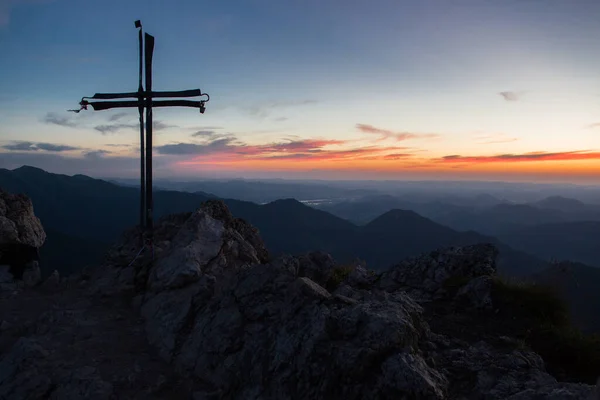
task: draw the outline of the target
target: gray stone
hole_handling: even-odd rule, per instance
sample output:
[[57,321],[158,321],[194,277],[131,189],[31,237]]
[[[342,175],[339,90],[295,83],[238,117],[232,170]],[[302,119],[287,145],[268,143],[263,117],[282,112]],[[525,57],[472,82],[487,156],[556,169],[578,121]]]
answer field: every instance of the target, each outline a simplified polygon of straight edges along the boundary
[[417,301],[429,301],[442,298],[447,294],[446,283],[451,279],[463,279],[467,281],[482,276],[496,275],[496,258],[499,252],[492,244],[480,244],[470,246],[446,248],[416,257],[413,257],[401,262],[382,274],[377,284],[380,289],[388,291],[403,290],[409,292]]
[[42,398],[51,388],[51,379],[40,370],[40,365],[48,355],[47,351],[40,346],[37,341],[27,338],[21,338],[0,361],[0,399],[33,399]]
[[481,276],[472,280],[458,291],[457,296],[457,300],[466,300],[469,305],[478,309],[489,310],[493,309],[492,295],[491,297],[493,278],[490,276]]
[[28,264],[25,268],[22,279],[26,287],[31,287],[35,286],[41,282],[41,271],[39,265],[37,261],[33,261]]
[[35,248],[40,248],[45,241],[46,235],[39,219],[35,216],[32,202],[27,196],[20,194],[13,194],[5,192],[0,189],[0,248],[17,244],[23,245]]
[[85,367],[70,372],[61,378],[56,389],[51,393],[50,400],[72,400],[80,399],[101,400],[108,400],[113,398],[113,385],[101,379],[94,367]]

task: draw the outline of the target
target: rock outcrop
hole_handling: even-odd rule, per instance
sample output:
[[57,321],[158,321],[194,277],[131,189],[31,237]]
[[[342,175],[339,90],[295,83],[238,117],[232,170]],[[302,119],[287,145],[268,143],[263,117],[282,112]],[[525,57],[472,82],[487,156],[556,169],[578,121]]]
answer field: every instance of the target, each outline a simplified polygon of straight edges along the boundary
[[[514,339],[493,333],[465,332],[457,320],[440,318],[441,313],[458,315],[460,322],[470,321],[466,329],[472,331],[477,313],[494,315],[497,306],[492,291],[497,250],[489,244],[444,249],[402,262],[378,276],[361,265],[337,265],[329,255],[317,252],[295,257],[270,258],[257,230],[245,222],[233,217],[222,202],[209,201],[195,212],[165,217],[156,224],[154,249],[141,249],[138,231],[126,232],[122,241],[110,251],[106,265],[85,272],[71,280],[51,282],[84,297],[67,311],[52,310],[40,316],[28,331],[36,333],[15,341],[0,358],[0,398],[110,398],[261,399],[514,399],[593,399],[596,393],[593,385],[559,382],[547,372],[543,358]],[[100,351],[89,365],[68,369],[69,362],[54,370],[48,368],[58,351],[49,351],[51,337],[65,338],[61,326],[82,330],[86,337],[101,329],[107,332],[97,339],[101,344],[117,339],[121,328],[127,327],[130,348],[138,347],[141,330],[166,367],[175,371],[176,377],[156,379],[159,369],[141,373],[129,386],[110,374],[103,364],[110,358]],[[131,312],[141,316],[141,324],[110,317],[124,298]],[[149,379],[168,382],[180,378],[186,385],[157,384],[144,392],[132,390],[132,385],[143,385]],[[168,389],[176,386],[184,389],[177,396]],[[140,346],[136,357],[149,356]],[[111,304],[110,312],[95,303]],[[145,360],[140,364],[147,368],[155,361]],[[124,339],[116,351],[125,351]],[[86,345],[93,353],[100,346]]]
[[[256,231],[233,219],[222,203],[210,202],[194,213],[170,217],[159,224],[161,247],[154,262],[140,257],[131,267],[123,262],[105,266],[103,276],[113,276],[110,280],[94,279],[98,293],[114,293],[116,286],[131,292],[144,319],[148,338],[164,360],[177,368],[180,373],[196,380],[196,398],[260,399],[333,398],[418,398],[429,399],[480,398],[484,399],[537,398],[553,391],[574,399],[582,394],[591,395],[593,386],[560,383],[546,372],[543,360],[530,350],[484,341],[468,341],[430,330],[428,305],[440,301],[483,311],[492,309],[491,283],[495,275],[496,247],[486,244],[445,249],[404,261],[379,276],[360,266],[338,266],[329,255],[317,252],[297,257],[283,257],[270,261]],[[120,249],[129,249],[127,256],[115,251],[115,260],[134,259],[136,238],[133,233]]]
[[39,219],[35,216],[31,200],[26,195],[6,193],[0,189],[0,284],[5,289],[12,289],[13,283],[8,274],[9,272],[13,279],[20,280],[28,287],[36,285],[41,280],[41,274],[38,263],[38,251],[45,241],[46,235]]

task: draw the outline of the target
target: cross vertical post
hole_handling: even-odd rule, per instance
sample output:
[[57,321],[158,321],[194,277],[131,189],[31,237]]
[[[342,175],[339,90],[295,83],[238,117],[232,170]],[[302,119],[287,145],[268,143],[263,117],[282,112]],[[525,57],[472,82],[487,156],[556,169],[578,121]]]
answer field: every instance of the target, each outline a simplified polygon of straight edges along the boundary
[[154,47],[154,37],[145,32],[145,70],[146,92],[146,180],[146,227],[150,242],[152,243],[153,235],[153,218],[152,175],[152,135],[153,131],[152,88],[152,63]]
[[138,34],[139,44],[139,71],[138,94],[138,107],[140,130],[140,211],[140,244],[144,246],[144,239],[143,235],[146,222],[145,219],[145,198],[146,194],[145,183],[146,180],[145,175],[145,159],[144,136],[144,108],[143,104],[144,96],[144,89],[142,84],[143,64],[143,38],[141,21],[137,20],[135,23],[136,28],[139,28]]
[[[95,111],[99,111],[117,108],[138,108],[140,128],[140,225],[142,245],[142,250],[147,246],[153,249],[153,215],[154,209],[152,185],[153,174],[152,161],[153,107],[187,107],[198,108],[202,115],[206,109],[206,104],[210,99],[209,95],[198,89],[175,91],[152,91],[152,64],[154,45],[154,37],[146,33],[142,34],[142,28],[141,21],[137,20],[134,25],[139,29],[139,77],[138,88],[137,92],[113,93],[97,93],[90,97],[83,97],[80,102],[80,108],[76,110],[67,110],[78,113],[83,110],[87,110],[90,105]],[[193,101],[180,99],[164,100],[155,100],[155,98],[167,98],[196,97],[205,95],[206,99]],[[145,66],[145,91],[142,83],[143,66],[142,61]],[[144,109],[146,113],[145,130],[145,144],[144,141]],[[100,100],[109,100],[122,99],[117,101],[91,101],[87,99]],[[137,100],[121,100],[132,97]]]

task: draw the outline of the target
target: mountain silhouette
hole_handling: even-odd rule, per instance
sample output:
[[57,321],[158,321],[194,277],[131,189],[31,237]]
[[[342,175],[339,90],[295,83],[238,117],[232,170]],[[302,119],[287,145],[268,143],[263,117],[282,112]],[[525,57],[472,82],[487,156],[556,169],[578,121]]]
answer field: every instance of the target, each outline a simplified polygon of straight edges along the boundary
[[535,225],[516,229],[500,234],[499,238],[515,248],[527,251],[534,255],[547,259],[569,260],[600,267],[600,221],[580,221],[578,222],[567,222]]
[[[399,259],[450,245],[465,245],[485,242],[496,244],[500,250],[498,262],[501,273],[516,276],[525,276],[544,268],[547,263],[524,252],[515,250],[497,239],[474,232],[459,232],[430,220],[412,211],[394,210],[386,213],[364,226],[358,226],[324,211],[315,209],[292,199],[279,200],[263,205],[242,201],[224,199],[233,215],[244,219],[257,227],[269,250],[274,256],[283,253],[297,254],[317,250],[328,252],[341,261],[349,261],[356,258],[364,259],[372,269],[387,268]],[[90,252],[90,258],[86,259],[86,252],[82,252],[80,266],[89,263],[111,243],[115,242],[125,230],[137,225],[139,216],[139,190],[79,175],[71,176],[52,174],[36,168],[24,167],[14,170],[0,170],[0,187],[15,193],[24,193],[32,199],[36,214],[50,233],[46,253],[55,255],[50,258],[57,264],[47,267],[61,269],[60,252],[55,248],[66,249],[69,237],[77,238],[78,248],[93,248],[99,251]],[[173,191],[157,190],[154,195],[156,218],[169,214],[193,211],[212,195]],[[69,251],[63,251],[64,257],[69,257]]]

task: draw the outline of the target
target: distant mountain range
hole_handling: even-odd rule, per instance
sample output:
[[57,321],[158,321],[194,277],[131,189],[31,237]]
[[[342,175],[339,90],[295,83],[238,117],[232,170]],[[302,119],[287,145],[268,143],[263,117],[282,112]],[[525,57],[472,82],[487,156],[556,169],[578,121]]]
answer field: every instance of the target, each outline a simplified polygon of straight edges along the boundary
[[[295,254],[315,250],[324,250],[343,262],[358,258],[365,260],[372,269],[383,269],[406,257],[445,246],[489,242],[496,244],[500,250],[499,265],[503,273],[514,276],[525,276],[545,268],[546,262],[522,251],[516,250],[495,238],[472,232],[460,232],[434,222],[411,211],[395,210],[384,214],[365,226],[359,226],[322,210],[318,210],[291,199],[278,200],[265,205],[226,199],[226,203],[234,215],[245,219],[258,228],[272,254],[289,253]],[[139,191],[135,188],[126,187],[79,175],[71,176],[52,174],[33,167],[22,167],[14,170],[0,170],[0,186],[8,191],[25,193],[32,199],[36,213],[49,233],[46,253],[52,255],[53,264],[46,268],[64,269],[63,265],[69,265],[68,270],[74,268],[72,263],[60,262],[60,254],[64,253],[65,260],[70,257],[69,252],[56,250],[69,248],[68,242],[78,249],[94,248],[99,251],[70,252],[83,255],[79,265],[96,262],[108,244],[116,241],[124,230],[138,224]],[[213,195],[159,190],[155,194],[155,217],[193,210]]]
[[[341,187],[336,187],[324,184],[305,182],[271,182],[236,179],[228,180],[209,180],[197,182],[175,182],[164,180],[155,180],[155,187],[160,190],[172,190],[203,194],[210,193],[221,198],[227,198],[260,203],[266,203],[281,199],[292,198],[302,201],[324,198],[336,198],[341,199],[366,196],[380,193],[375,190]],[[139,181],[128,179],[113,179],[109,181],[122,185],[133,187],[139,187]]]
[[[600,221],[555,221],[567,215],[567,220],[575,215],[594,216],[597,208],[568,198],[552,197],[531,204],[519,205],[508,204],[489,196],[476,199],[468,206],[439,202],[409,202],[390,196],[371,196],[361,201],[344,202],[315,209],[292,199],[277,200],[263,205],[238,200],[224,199],[234,215],[245,219],[256,226],[272,254],[288,253],[297,254],[315,250],[323,250],[333,255],[338,261],[345,262],[358,258],[364,260],[371,269],[384,269],[407,257],[442,247],[486,242],[495,244],[499,248],[498,269],[503,275],[557,286],[568,302],[576,322],[586,330],[600,331],[600,302],[597,289],[600,285],[600,269],[574,262],[556,265],[546,262],[550,258],[575,260],[598,266],[600,257]],[[44,275],[57,268],[63,276],[84,267],[101,263],[107,248],[119,238],[123,231],[139,223],[139,193],[137,189],[79,175],[71,176],[52,174],[33,167],[22,167],[14,170],[0,169],[0,187],[10,192],[27,194],[32,200],[36,214],[41,220],[47,233],[47,240],[41,251],[41,265]],[[202,202],[216,196],[206,193],[191,193],[158,189],[155,193],[155,217],[197,209]],[[472,231],[460,231],[439,222],[444,220],[460,226],[478,226],[499,232],[497,238]],[[359,220],[362,224],[349,222]]]
[[358,224],[365,224],[387,211],[398,209],[412,210],[429,219],[459,231],[475,231],[496,237],[513,248],[525,251],[545,260],[554,259],[576,261],[600,267],[600,206],[583,203],[577,200],[556,196],[552,196],[533,203],[523,204],[514,204],[498,200],[496,205],[490,197],[487,206],[480,202],[476,205],[464,206],[437,201],[423,202],[410,202],[394,196],[372,196],[358,200],[316,205],[315,207]]

